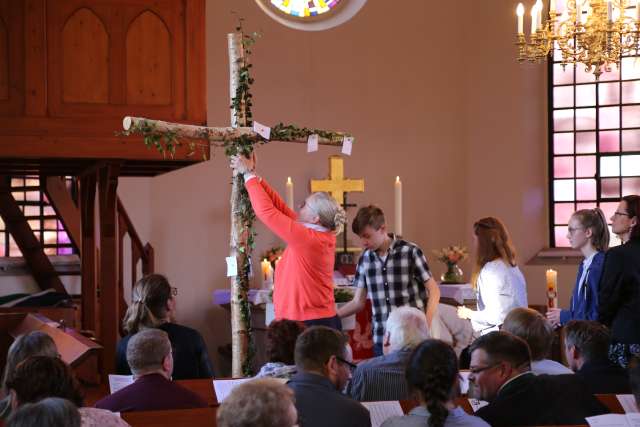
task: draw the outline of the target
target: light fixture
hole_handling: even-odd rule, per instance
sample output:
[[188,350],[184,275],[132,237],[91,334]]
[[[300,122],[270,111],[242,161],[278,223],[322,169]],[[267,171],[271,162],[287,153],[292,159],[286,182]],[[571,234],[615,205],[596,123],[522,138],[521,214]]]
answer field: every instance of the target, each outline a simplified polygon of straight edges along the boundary
[[548,18],[543,22],[543,4],[541,0],[537,0],[531,9],[531,30],[528,42],[524,32],[524,5],[520,2],[516,8],[517,22],[517,31],[518,61],[541,62],[558,49],[561,55],[561,62],[563,66],[576,63],[583,64],[587,72],[593,72],[597,80],[603,72],[610,71],[612,65],[619,66],[622,55],[640,54],[640,0],[635,0],[635,8],[631,7],[629,0],[564,0],[560,14],[555,0],[549,0],[549,9]]

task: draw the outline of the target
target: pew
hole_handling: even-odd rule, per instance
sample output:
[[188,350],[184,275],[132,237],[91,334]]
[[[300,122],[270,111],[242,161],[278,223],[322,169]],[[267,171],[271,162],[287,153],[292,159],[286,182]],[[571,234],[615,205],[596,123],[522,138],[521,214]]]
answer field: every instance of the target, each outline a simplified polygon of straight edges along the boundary
[[120,416],[133,427],[216,427],[216,416],[217,408],[213,407],[208,408],[174,410],[154,411],[129,412],[123,413]]

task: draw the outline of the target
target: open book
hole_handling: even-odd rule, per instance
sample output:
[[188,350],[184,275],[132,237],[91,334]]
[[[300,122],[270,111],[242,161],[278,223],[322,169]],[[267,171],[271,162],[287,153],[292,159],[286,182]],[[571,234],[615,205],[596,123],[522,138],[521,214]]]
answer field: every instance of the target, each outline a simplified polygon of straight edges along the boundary
[[586,418],[586,420],[591,427],[640,427],[640,413],[628,413],[626,414],[608,414]]
[[627,413],[636,413],[640,412],[636,403],[634,396],[631,394],[620,394],[616,396],[626,414]]
[[379,427],[389,418],[396,416],[403,416],[404,413],[398,401],[380,401],[378,402],[361,402],[370,412],[371,423],[372,427]]
[[111,373],[108,377],[109,380],[110,392],[112,394],[129,385],[133,383],[134,379],[132,375],[111,375]]
[[[244,378],[240,379],[216,380],[213,380],[213,384],[218,404],[224,401],[232,391],[236,387],[245,382],[250,381],[256,378]],[[287,379],[275,378],[277,380],[282,381],[283,384],[287,382]]]

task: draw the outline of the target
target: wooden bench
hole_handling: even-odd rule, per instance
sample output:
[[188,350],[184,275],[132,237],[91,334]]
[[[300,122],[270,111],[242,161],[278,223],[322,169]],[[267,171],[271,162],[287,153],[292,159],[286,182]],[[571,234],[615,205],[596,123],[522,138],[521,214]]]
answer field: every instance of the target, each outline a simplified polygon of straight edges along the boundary
[[122,418],[133,427],[216,427],[216,417],[217,407],[210,407],[208,408],[173,410],[154,411],[126,412],[121,414]]

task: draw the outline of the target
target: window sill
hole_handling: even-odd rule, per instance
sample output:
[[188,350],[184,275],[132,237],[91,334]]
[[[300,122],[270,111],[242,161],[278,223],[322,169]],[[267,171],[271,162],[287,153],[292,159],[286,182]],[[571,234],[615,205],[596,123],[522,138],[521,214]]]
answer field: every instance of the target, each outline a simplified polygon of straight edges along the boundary
[[579,265],[583,258],[582,254],[577,250],[569,248],[543,248],[532,258],[525,265]]

